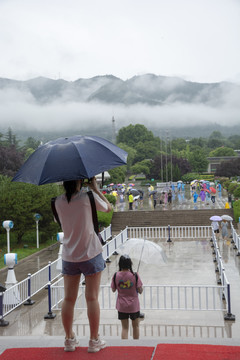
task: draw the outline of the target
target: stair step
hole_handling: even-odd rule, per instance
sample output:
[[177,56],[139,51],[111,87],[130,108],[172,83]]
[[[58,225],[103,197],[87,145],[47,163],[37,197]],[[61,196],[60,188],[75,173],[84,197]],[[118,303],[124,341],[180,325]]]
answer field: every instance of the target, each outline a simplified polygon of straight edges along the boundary
[[167,225],[176,226],[208,226],[211,224],[210,217],[214,215],[220,215],[227,214],[233,217],[233,209],[209,209],[205,210],[172,210],[163,211],[159,210],[147,211],[131,211],[115,212],[112,219],[112,232],[116,233],[122,230],[127,226],[131,227],[152,226],[169,226]]

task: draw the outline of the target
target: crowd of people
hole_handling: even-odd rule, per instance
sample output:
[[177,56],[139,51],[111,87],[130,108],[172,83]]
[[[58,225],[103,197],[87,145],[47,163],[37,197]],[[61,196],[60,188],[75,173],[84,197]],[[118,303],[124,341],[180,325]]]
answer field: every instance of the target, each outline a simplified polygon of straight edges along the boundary
[[[191,200],[194,207],[196,210],[200,206],[210,206],[215,207],[216,199],[222,197],[222,185],[218,182],[212,182],[205,180],[193,180],[187,188],[188,190],[190,185],[190,192],[185,193],[186,184],[181,181],[175,182],[161,183],[155,187],[150,183],[146,184],[146,190],[138,187],[133,183],[125,184],[119,184],[117,185],[111,184],[102,189],[103,193],[111,194],[116,197],[116,211],[135,210],[143,210],[143,208],[154,209],[158,208],[163,210],[172,209],[171,204],[178,205],[185,204]],[[225,208],[227,209],[231,207],[231,196],[225,203]]]

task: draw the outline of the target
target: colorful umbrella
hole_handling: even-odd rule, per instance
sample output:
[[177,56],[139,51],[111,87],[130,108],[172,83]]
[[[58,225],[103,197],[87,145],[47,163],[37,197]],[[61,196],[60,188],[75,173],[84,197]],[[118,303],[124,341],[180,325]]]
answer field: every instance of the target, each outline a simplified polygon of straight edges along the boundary
[[216,193],[216,189],[212,187],[210,187],[210,191],[215,194]]

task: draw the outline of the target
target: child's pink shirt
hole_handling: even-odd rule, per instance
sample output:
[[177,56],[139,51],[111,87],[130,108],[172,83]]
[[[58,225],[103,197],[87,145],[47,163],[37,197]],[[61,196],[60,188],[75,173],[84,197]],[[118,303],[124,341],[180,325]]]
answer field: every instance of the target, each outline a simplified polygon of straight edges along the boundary
[[[116,304],[116,308],[119,312],[128,313],[134,313],[140,311],[140,305],[138,296],[137,289],[142,286],[142,282],[138,274],[138,280],[136,285],[136,276],[129,271],[120,271],[116,273],[115,283],[114,282],[114,276],[112,279],[111,288],[118,291],[117,301]],[[116,282],[116,288],[115,286]]]

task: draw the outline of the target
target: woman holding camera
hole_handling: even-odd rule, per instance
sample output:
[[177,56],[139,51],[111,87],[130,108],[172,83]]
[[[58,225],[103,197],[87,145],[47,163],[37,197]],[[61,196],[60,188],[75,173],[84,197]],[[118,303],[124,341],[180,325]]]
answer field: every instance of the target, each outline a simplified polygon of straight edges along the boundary
[[[83,180],[64,181],[65,193],[57,197],[55,203],[56,210],[61,224],[64,235],[63,239],[62,262],[62,271],[64,279],[64,298],[62,306],[62,321],[66,335],[64,351],[74,351],[78,342],[72,328],[74,312],[74,308],[77,297],[81,274],[84,274],[86,286],[85,293],[90,330],[90,336],[88,352],[96,352],[106,347],[106,343],[99,338],[98,329],[99,331],[100,310],[98,300],[99,286],[100,288],[101,273],[105,267],[105,262],[102,256],[102,246],[97,235],[94,230],[90,200],[87,193],[82,190]],[[112,206],[99,190],[94,177],[88,185],[93,193],[97,211],[111,212]]]

